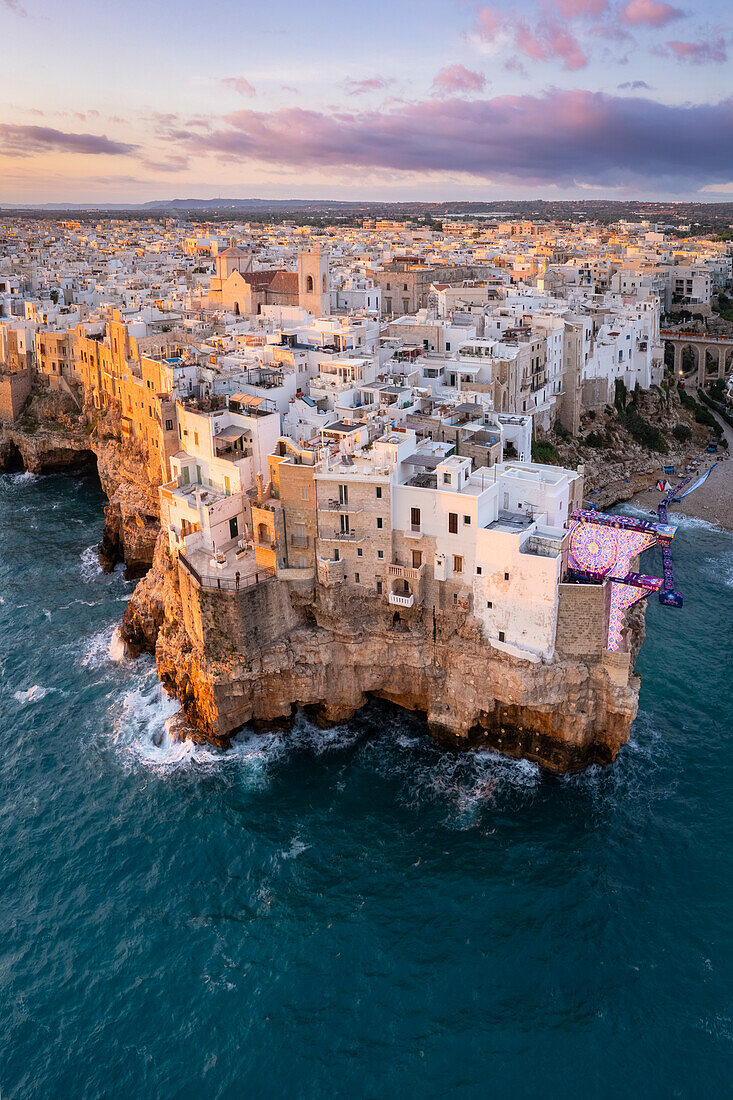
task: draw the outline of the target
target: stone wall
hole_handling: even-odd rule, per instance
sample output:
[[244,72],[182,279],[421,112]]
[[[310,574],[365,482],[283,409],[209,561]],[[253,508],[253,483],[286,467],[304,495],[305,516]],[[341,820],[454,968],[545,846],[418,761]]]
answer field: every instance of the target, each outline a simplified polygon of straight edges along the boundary
[[19,417],[31,392],[32,387],[33,375],[31,370],[22,370],[17,372],[8,374],[0,374],[0,420],[11,423],[15,422]]
[[[179,564],[178,573],[184,621],[189,636],[209,659],[220,660],[230,655],[250,659],[292,632],[298,626],[299,616],[294,609],[290,597],[292,581],[284,582],[273,577],[235,592],[201,589],[185,568]],[[312,590],[312,582],[306,581],[306,587]]]
[[598,585],[560,584],[556,638],[556,652],[561,656],[580,656],[601,659],[607,642],[610,584]]

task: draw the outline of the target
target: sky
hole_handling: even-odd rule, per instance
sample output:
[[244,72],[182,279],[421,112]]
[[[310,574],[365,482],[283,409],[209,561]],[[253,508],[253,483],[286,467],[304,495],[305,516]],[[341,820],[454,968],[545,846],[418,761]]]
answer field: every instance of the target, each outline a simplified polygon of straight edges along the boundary
[[373,0],[365,5],[333,0],[206,0],[125,0],[125,4],[82,0],[0,0],[3,78],[0,87],[0,202],[138,202],[169,198],[294,198],[405,201],[583,198],[733,200],[733,7],[730,0],[621,0],[496,0],[492,5],[461,0]]

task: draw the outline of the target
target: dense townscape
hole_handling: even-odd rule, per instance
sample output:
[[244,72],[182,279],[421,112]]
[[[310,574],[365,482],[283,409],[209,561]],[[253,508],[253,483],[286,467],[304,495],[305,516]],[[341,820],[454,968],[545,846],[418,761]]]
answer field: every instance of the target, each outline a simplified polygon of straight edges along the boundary
[[[574,517],[584,504],[584,465],[562,467],[557,448],[620,407],[630,427],[646,425],[653,450],[660,431],[625,404],[672,391],[684,371],[700,389],[714,385],[722,406],[733,347],[719,309],[733,272],[726,241],[643,221],[600,224],[456,217],[441,221],[369,219],[350,227],[191,222],[181,217],[46,220],[8,215],[0,230],[0,407],[12,459],[20,440],[49,429],[113,442],[147,490],[147,503],[129,510],[105,536],[108,554],[143,572],[154,555],[132,551],[136,527],[158,545],[153,576],[173,581],[151,628],[140,605],[126,616],[128,642],[156,650],[162,678],[181,696],[189,720],[211,738],[224,737],[247,720],[285,715],[296,704],[320,705],[325,720],[353,712],[369,691],[427,712],[432,726],[458,739],[486,719],[486,702],[450,704],[452,687],[400,687],[357,677],[348,689],[290,684],[279,695],[251,663],[317,619],[320,630],[390,630],[396,652],[418,636],[424,654],[439,643],[458,657],[468,631],[486,659],[529,686],[525,693],[505,683],[505,707],[493,723],[494,744],[562,767],[574,762],[522,736],[561,738],[557,728],[526,706],[534,669],[559,669],[567,659],[594,666],[596,705],[601,691],[626,692],[623,722],[578,732],[579,761],[614,757],[633,717],[638,619],[609,627],[608,583],[568,583],[568,540]],[[198,671],[177,679],[161,622],[166,616],[187,635],[182,650],[197,653]],[[241,670],[222,672],[224,658],[247,665],[252,683],[244,690]],[[149,603],[149,576],[137,604]]]

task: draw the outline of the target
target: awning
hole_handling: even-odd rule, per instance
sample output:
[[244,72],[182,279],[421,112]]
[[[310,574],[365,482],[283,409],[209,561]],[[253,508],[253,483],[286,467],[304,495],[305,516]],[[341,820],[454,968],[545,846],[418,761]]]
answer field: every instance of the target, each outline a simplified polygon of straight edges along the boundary
[[245,434],[245,430],[235,426],[230,426],[223,429],[215,435],[215,440],[223,440],[228,442],[232,442],[242,438]]

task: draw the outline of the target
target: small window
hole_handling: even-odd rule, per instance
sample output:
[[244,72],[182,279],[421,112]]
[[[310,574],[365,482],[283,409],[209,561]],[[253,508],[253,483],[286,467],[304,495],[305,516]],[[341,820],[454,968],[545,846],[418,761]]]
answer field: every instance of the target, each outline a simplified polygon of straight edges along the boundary
[[195,432],[194,435],[194,443],[197,447],[199,443],[199,437],[197,432]]
[[449,486],[452,482],[452,477],[450,473],[444,472],[442,478],[443,484],[448,484]]
[[507,581],[510,579],[510,575],[507,571],[506,573],[505,571],[504,576],[505,581]]
[[457,605],[458,601],[458,597],[456,593],[454,593],[453,596],[453,604],[456,605]]
[[334,549],[334,561],[339,561],[340,559],[340,553],[338,549]]
[[482,568],[481,566],[477,566],[476,569],[476,574],[478,575],[482,575]]
[[471,519],[470,515],[464,515],[463,517],[463,521],[464,525],[470,525],[471,523]]
[[493,607],[493,603],[490,599],[488,602],[487,600],[487,607],[488,609],[492,609]]
[[381,500],[382,496],[382,487],[377,485],[376,490],[376,498]]
[[505,634],[503,631],[499,631],[499,633],[498,638],[500,642],[504,642],[505,640]]
[[381,560],[384,558],[384,551],[382,550],[378,550],[377,553],[377,558]]
[[355,578],[355,583],[360,583],[360,575],[357,571],[354,576]]
[[449,533],[454,534],[458,533],[458,513],[449,513],[449,523],[448,525]]
[[454,555],[453,560],[453,573],[463,573],[463,557],[461,556]]
[[305,501],[309,500],[309,490],[308,486],[301,486],[301,499]]
[[378,595],[382,595],[382,581],[377,579],[376,584],[376,591]]
[[421,521],[421,513],[419,508],[412,507],[411,510],[411,527],[414,532],[420,529]]
[[358,557],[362,557],[363,555],[363,550],[360,546],[358,549],[357,547],[357,555]]
[[167,418],[166,423],[166,430],[168,431],[172,431],[174,426],[173,421]]
[[383,521],[382,517],[377,517],[376,523],[377,527],[377,529],[382,529],[383,527]]

